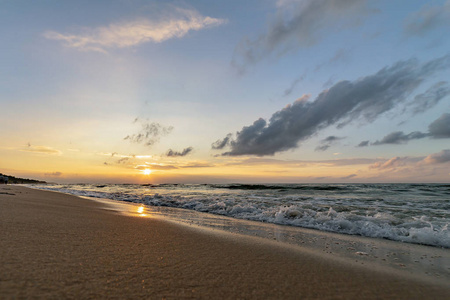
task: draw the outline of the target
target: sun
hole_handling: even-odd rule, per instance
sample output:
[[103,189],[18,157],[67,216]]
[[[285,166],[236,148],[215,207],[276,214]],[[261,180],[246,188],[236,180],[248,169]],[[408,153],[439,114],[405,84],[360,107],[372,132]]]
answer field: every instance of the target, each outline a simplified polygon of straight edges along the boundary
[[144,169],[143,172],[144,175],[149,175],[153,172],[149,169]]

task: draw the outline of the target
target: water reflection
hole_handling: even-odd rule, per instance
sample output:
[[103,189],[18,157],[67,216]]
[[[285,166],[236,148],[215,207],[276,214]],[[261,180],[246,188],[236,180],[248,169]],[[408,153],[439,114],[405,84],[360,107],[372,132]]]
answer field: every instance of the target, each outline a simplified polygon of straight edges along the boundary
[[137,209],[137,213],[140,214],[138,215],[143,217],[148,216],[143,212],[145,211],[145,207],[144,206],[139,206]]

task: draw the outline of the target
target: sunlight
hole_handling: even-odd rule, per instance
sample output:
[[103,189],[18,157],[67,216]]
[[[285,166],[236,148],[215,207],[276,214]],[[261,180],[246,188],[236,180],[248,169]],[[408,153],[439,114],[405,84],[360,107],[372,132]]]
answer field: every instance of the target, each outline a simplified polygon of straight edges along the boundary
[[144,213],[145,211],[145,207],[141,205],[141,207],[140,205],[137,209],[137,213],[138,213],[140,217],[145,217],[148,215]]
[[149,169],[144,169],[143,172],[144,175],[149,175],[153,172]]

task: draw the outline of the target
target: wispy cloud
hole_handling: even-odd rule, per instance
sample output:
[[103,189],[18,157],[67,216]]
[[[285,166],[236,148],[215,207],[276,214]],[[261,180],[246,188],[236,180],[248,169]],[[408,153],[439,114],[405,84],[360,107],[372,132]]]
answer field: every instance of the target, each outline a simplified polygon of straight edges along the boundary
[[139,155],[131,154],[125,155],[127,154],[122,154],[115,152],[109,153],[108,151],[107,153],[103,152],[98,152],[100,153],[95,153],[98,155],[110,157],[129,158],[135,158],[140,159],[151,158],[154,156],[150,155]]
[[395,157],[388,160],[387,161],[374,163],[373,165],[369,166],[369,168],[374,169],[394,169],[401,166],[403,166],[407,163],[405,162],[408,158],[406,157]]
[[372,143],[372,145],[394,144],[405,144],[412,140],[419,139],[421,139],[429,136],[429,134],[416,131],[411,133],[407,134],[401,131],[396,131],[398,132],[393,132],[387,135],[380,140],[375,141],[377,142]]
[[356,175],[358,174],[350,174],[350,175],[339,178],[342,179],[350,179],[358,176]]
[[159,141],[161,136],[165,136],[172,132],[174,126],[164,126],[158,123],[154,122],[149,122],[148,120],[142,121],[136,118],[134,122],[135,123],[139,122],[141,126],[141,129],[138,133],[129,135],[124,138],[124,140],[128,140],[133,143],[143,144],[147,146],[151,146]]
[[44,176],[53,177],[58,177],[62,176],[62,172],[56,171],[58,172],[44,173]]
[[108,24],[110,25],[94,28],[84,28],[80,33],[62,33],[54,31],[48,31],[43,34],[48,39],[57,40],[63,42],[65,46],[74,48],[84,51],[92,51],[107,52],[107,49],[116,48],[123,48],[130,47],[149,42],[159,43],[172,38],[180,38],[186,35],[189,31],[202,29],[220,25],[226,22],[226,20],[203,16],[195,10],[177,7],[171,7],[169,12],[164,13],[164,17],[159,20],[154,20],[145,18],[141,18],[137,20]]
[[382,160],[374,163],[369,166],[369,169],[388,170],[403,169],[410,170],[412,166],[414,170],[418,168],[418,167],[428,165],[445,164],[450,162],[450,149],[445,149],[439,152],[431,154],[425,157],[412,157],[408,156],[402,157],[394,157],[387,160]]
[[304,74],[302,74],[302,75],[294,80],[287,89],[283,92],[283,96],[286,97],[291,95],[294,90],[295,87],[302,81],[303,81],[306,75]]
[[450,95],[450,85],[446,82],[442,81],[437,83],[431,87],[425,92],[416,96],[415,97],[409,108],[413,114],[421,113],[433,107],[437,104],[443,99]]
[[243,127],[236,135],[236,139],[230,139],[228,135],[223,141],[219,140],[217,145],[229,145],[232,150],[221,154],[229,156],[250,155],[262,156],[297,148],[300,141],[304,141],[325,128],[335,124],[339,128],[357,120],[365,122],[372,122],[384,113],[402,104],[421,84],[427,78],[439,71],[450,67],[450,54],[421,64],[417,60],[413,59],[398,62],[391,66],[382,69],[376,73],[353,81],[341,81],[319,94],[314,101],[310,101],[310,96],[306,95],[281,110],[274,113],[268,121],[262,118],[255,121],[251,125]]
[[327,61],[320,64],[316,66],[315,71],[317,71],[321,69],[325,66],[337,63],[338,62],[344,62],[349,60],[351,55],[350,56],[350,51],[345,49],[340,49],[336,51],[333,57],[332,57]]
[[36,146],[29,144],[28,144],[26,148],[19,149],[19,151],[29,152],[36,153],[46,154],[51,155],[60,155],[63,153],[59,150],[55,149],[51,147],[45,146]]
[[227,166],[242,165],[256,165],[281,166],[291,168],[318,167],[316,166],[334,166],[338,167],[343,166],[368,165],[376,163],[386,161],[383,159],[355,158],[345,159],[323,160],[313,160],[309,161],[305,160],[284,160],[268,158],[258,158],[254,157],[231,162],[226,164]]
[[441,5],[435,5],[427,4],[418,11],[410,15],[406,20],[404,26],[404,30],[406,34],[411,35],[423,36],[430,31],[443,26],[450,27],[450,1],[447,1]]
[[328,137],[320,141],[320,145],[315,148],[315,151],[325,151],[329,148],[334,144],[335,144],[339,141],[346,138],[333,136],[328,136]]
[[277,1],[277,10],[275,19],[270,23],[265,33],[254,39],[247,38],[240,43],[236,48],[232,63],[242,71],[247,64],[255,63],[268,56],[274,53],[280,55],[292,50],[317,44],[326,34],[354,26],[359,24],[367,14],[372,12],[367,6],[367,1],[355,0],[305,0],[301,1]]

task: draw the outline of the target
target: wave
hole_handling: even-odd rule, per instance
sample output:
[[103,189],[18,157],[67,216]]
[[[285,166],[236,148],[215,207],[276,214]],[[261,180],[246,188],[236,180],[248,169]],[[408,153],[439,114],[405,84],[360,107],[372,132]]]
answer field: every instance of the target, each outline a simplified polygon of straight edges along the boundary
[[[417,187],[406,192],[392,192],[398,189],[403,190],[406,186],[392,185],[390,191],[386,186],[322,185],[264,185],[231,184],[227,185],[166,185],[162,186],[114,185],[97,186],[93,185],[75,186],[34,186],[39,188],[48,189],[83,196],[102,198],[144,204],[150,206],[162,206],[186,209],[241,219],[315,229],[325,231],[385,239],[450,248],[450,204],[445,194],[435,192],[443,189],[427,186],[434,192],[427,196],[418,193]],[[300,190],[302,194],[290,193],[277,193],[281,189]]]

